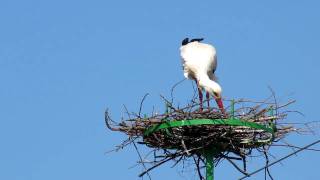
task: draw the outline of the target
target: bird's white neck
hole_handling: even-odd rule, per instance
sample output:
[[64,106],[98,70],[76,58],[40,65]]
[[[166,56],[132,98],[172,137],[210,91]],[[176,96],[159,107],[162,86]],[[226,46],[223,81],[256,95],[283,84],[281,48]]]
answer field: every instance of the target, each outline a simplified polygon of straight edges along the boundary
[[221,86],[219,84],[212,80],[206,75],[206,74],[198,77],[200,87],[203,87],[205,91],[209,92],[211,95],[215,96],[214,93],[216,93],[220,95],[222,91]]

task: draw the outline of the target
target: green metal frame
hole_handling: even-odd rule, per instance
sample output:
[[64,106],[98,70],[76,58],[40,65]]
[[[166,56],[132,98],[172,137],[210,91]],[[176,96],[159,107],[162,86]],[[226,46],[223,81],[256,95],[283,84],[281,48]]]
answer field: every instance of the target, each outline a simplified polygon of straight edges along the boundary
[[250,128],[263,130],[272,134],[274,133],[274,129],[271,127],[252,122],[243,121],[239,119],[234,118],[230,118],[228,119],[199,119],[183,120],[167,121],[157,125],[152,126],[149,128],[144,132],[144,136],[148,136],[153,133],[157,131],[162,129],[166,129],[176,127],[188,126],[201,125],[220,125],[239,126],[243,126],[250,127]]

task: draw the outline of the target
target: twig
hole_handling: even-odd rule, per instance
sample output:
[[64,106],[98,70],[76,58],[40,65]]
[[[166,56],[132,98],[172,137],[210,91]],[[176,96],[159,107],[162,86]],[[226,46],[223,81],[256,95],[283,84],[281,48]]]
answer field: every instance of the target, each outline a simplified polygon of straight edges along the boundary
[[314,142],[310,144],[309,144],[298,150],[293,152],[293,153],[288,154],[288,155],[283,157],[278,160],[271,163],[267,166],[265,166],[245,176],[239,179],[240,180],[241,180],[248,177],[253,176],[251,175],[258,173],[256,172],[261,172],[259,171],[266,169],[264,168],[269,167],[287,158],[300,152],[320,142],[320,140],[318,140]]
[[173,157],[170,157],[161,161],[155,165],[149,168],[140,174],[139,173],[139,177],[142,177],[143,176],[150,171],[155,168],[171,160],[175,158],[175,156],[171,156]]
[[200,166],[200,159],[199,155],[197,160],[196,161],[195,156],[192,156],[197,169],[198,177],[199,175],[200,180],[203,180],[204,179],[201,173]]
[[148,92],[147,95],[146,93],[140,103],[140,106],[138,115],[141,119],[141,112],[143,104],[143,103],[148,95],[150,94]]
[[[141,155],[134,141],[132,141],[138,155],[140,159],[141,163],[146,171],[146,169],[147,169],[144,163]],[[151,177],[149,173],[147,171],[146,173],[150,180],[151,180]]]
[[173,93],[175,88],[180,84],[186,80],[184,77],[183,79],[174,84],[171,89],[171,104],[173,104]]
[[[302,148],[297,146],[286,144],[287,145],[281,144],[273,144],[270,146],[275,146],[288,147],[293,148],[300,149]],[[317,151],[320,152],[320,149],[306,148],[305,150],[313,151]]]
[[228,158],[226,158],[228,162],[229,162],[240,172],[245,175],[248,175],[248,173],[244,171],[233,162],[233,161]]
[[265,146],[263,146],[263,150],[265,151],[263,151],[266,161],[265,176],[265,180],[266,178],[266,173],[267,173],[271,180],[273,180],[273,177],[272,177],[268,167],[269,163],[269,159],[267,154],[267,150]]
[[105,123],[107,127],[108,128],[113,131],[119,131],[120,129],[119,128],[115,128],[113,127],[109,124],[109,120],[111,120],[110,115],[109,117],[108,108],[105,112]]
[[187,148],[185,144],[183,139],[181,139],[181,143],[183,148],[184,148],[184,152],[189,156],[190,156],[189,150]]

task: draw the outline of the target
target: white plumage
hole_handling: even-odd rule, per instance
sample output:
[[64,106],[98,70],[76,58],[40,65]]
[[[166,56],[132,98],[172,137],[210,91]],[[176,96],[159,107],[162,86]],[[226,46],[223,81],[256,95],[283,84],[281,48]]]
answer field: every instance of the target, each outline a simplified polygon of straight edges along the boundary
[[182,59],[182,63],[184,72],[184,76],[189,79],[196,80],[199,90],[200,106],[202,103],[202,96],[201,89],[205,90],[207,93],[207,99],[210,93],[217,101],[219,108],[223,108],[221,100],[221,94],[222,90],[220,85],[216,82],[216,78],[214,74],[217,67],[217,62],[216,49],[212,45],[204,43],[200,43],[204,39],[193,39],[189,42],[188,37],[182,41],[182,45],[180,48],[180,54]]

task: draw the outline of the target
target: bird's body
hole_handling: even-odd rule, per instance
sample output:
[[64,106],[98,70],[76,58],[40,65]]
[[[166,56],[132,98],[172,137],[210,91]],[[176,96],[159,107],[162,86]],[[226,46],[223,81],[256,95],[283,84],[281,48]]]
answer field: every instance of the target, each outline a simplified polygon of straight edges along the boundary
[[180,48],[180,53],[185,77],[192,80],[195,80],[199,88],[199,97],[202,102],[202,95],[201,90],[205,90],[207,93],[207,99],[210,93],[217,101],[219,108],[223,107],[221,100],[221,92],[222,90],[220,86],[216,81],[216,78],[214,73],[217,67],[217,62],[216,49],[212,45],[200,42],[204,39],[196,39],[189,42],[187,38],[184,39]]
[[211,80],[215,81],[216,79],[214,73],[216,69],[217,65],[217,61],[216,52],[215,48],[211,45],[195,41],[195,42],[188,43],[187,45],[183,46],[182,45],[180,49],[181,55],[183,68],[184,72],[184,76],[189,79],[196,80],[204,79],[208,78]]

